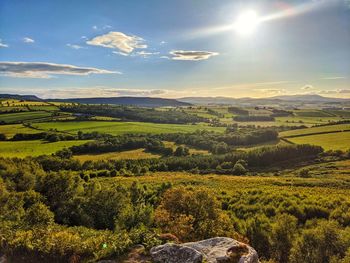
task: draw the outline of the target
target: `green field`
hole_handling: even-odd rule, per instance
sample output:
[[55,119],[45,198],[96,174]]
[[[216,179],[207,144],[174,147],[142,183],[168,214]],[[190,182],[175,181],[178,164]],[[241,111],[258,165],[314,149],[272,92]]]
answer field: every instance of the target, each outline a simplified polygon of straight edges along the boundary
[[307,109],[303,110],[295,110],[294,113],[296,116],[303,117],[330,117],[334,116],[334,115],[328,112],[327,112],[320,110],[312,110]]
[[32,112],[24,112],[16,113],[0,114],[0,121],[4,121],[6,123],[12,123],[26,121],[48,117],[50,117],[52,114],[50,112],[40,111],[36,111]]
[[299,125],[311,126],[317,124],[326,124],[330,122],[333,122],[343,120],[341,117],[302,117],[294,116],[291,116],[287,117],[277,117],[275,118],[276,122],[280,123],[279,125],[283,124],[286,125],[290,125],[301,126]]
[[11,124],[9,125],[0,125],[0,133],[5,134],[5,135],[7,138],[11,138],[17,133],[32,134],[41,132],[41,131],[23,126],[22,124]]
[[293,130],[281,132],[280,135],[282,137],[296,136],[310,134],[317,133],[332,132],[339,131],[350,130],[350,124],[340,124],[336,125],[332,125],[315,127],[309,127],[311,128]]
[[56,122],[36,123],[32,125],[43,130],[57,129],[59,131],[69,132],[70,133],[75,134],[79,131],[86,132],[95,132],[106,133],[114,135],[119,135],[129,133],[164,133],[187,132],[193,132],[197,130],[203,129],[220,132],[222,132],[226,129],[222,127],[211,127],[204,124],[191,125],[169,124],[141,123],[143,122],[119,122],[97,121],[85,121],[79,122],[74,121],[70,122]]
[[350,131],[345,132],[333,133],[332,133],[313,135],[298,137],[288,138],[289,141],[298,144],[308,144],[317,145],[322,147],[326,150],[341,150],[345,151],[350,149]]
[[10,158],[14,157],[23,158],[29,156],[33,156],[46,155],[54,153],[61,149],[70,147],[75,145],[79,145],[88,142],[87,140],[75,141],[62,141],[50,143],[44,141],[33,140],[29,141],[0,141],[0,157],[10,157]]

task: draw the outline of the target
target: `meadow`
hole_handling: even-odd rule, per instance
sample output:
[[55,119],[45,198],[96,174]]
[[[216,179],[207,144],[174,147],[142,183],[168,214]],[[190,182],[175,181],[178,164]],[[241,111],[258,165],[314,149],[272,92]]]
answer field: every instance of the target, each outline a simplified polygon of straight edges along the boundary
[[309,135],[298,137],[294,137],[288,138],[288,142],[289,141],[296,144],[306,144],[317,145],[322,147],[326,150],[339,150],[346,151],[350,149],[350,131],[345,132],[333,133],[310,135]]
[[198,130],[203,130],[203,129],[211,131],[223,132],[226,129],[223,127],[211,127],[207,125],[203,124],[190,125],[174,124],[162,124],[139,122],[120,122],[98,121],[71,121],[69,122],[56,122],[36,123],[32,125],[39,129],[43,130],[58,129],[56,130],[70,133],[75,134],[79,131],[85,132],[94,132],[107,133],[113,135],[119,135],[129,133],[153,133],[157,134],[162,133],[190,132]]
[[14,123],[39,119],[52,116],[52,113],[44,111],[27,111],[29,112],[12,113],[4,114],[0,114],[0,122],[10,123]]
[[76,155],[75,154],[74,159],[78,160],[81,162],[89,161],[110,160],[132,159],[144,159],[155,158],[159,158],[162,156],[148,152],[144,151],[146,150],[141,148],[139,149],[126,151],[116,152],[112,152],[100,154],[92,154]]
[[[190,186],[200,186],[205,187],[219,193],[223,196],[229,194],[233,194],[244,191],[253,191],[259,188],[259,191],[283,192],[293,196],[297,192],[301,195],[316,195],[320,198],[327,198],[327,195],[333,195],[346,200],[350,203],[350,197],[348,194],[350,187],[350,181],[347,179],[350,172],[350,161],[346,160],[313,165],[304,166],[296,169],[280,171],[279,176],[276,176],[275,173],[261,173],[254,176],[232,176],[211,174],[205,175],[196,175],[191,173],[181,172],[157,172],[145,176],[134,178],[127,177],[105,178],[100,178],[94,179],[101,182],[114,184],[116,182],[127,185],[131,185],[135,180],[142,184],[157,186],[169,182],[175,186],[181,185]],[[301,169],[307,169],[311,170],[309,178],[303,178],[298,175]]]
[[336,124],[338,125],[319,126],[302,129],[291,130],[282,132],[280,134],[281,137],[289,137],[305,135],[310,134],[324,133],[331,132],[329,133],[340,131],[345,131],[350,130],[350,124]]
[[75,145],[80,145],[89,141],[87,140],[63,141],[49,143],[44,141],[34,140],[29,141],[0,141],[0,157],[6,157],[13,158],[15,157],[20,158],[24,158],[30,156],[50,155],[64,148],[68,148]]
[[0,125],[0,133],[5,134],[6,137],[8,138],[12,138],[13,136],[14,135],[18,133],[28,134],[32,134],[41,132],[41,131],[27,127],[26,127],[22,124],[10,124],[8,125]]

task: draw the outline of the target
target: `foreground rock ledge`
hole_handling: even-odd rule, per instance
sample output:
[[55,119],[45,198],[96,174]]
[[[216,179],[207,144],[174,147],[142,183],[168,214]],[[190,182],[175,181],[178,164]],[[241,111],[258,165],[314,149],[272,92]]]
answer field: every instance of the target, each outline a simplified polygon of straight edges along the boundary
[[[217,237],[200,241],[180,244],[173,244],[169,243],[152,248],[150,252],[154,262],[159,263],[200,263],[204,261],[210,263],[231,263],[235,262],[242,263],[259,263],[257,252],[251,247],[241,243],[233,239],[225,237]],[[231,252],[243,250],[244,249],[242,255],[235,258]]]

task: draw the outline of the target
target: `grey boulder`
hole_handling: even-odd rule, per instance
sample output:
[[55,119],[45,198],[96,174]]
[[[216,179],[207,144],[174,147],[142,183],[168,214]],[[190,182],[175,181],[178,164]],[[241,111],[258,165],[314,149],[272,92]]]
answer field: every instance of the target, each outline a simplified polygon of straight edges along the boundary
[[184,243],[179,245],[170,243],[152,248],[150,252],[154,262],[159,263],[198,263],[204,260],[209,263],[226,263],[230,262],[245,263],[258,263],[259,261],[257,252],[251,247],[236,240],[225,237],[216,237],[213,238],[195,242]]
[[152,258],[155,263],[201,263],[203,260],[203,256],[201,253],[194,249],[186,246],[175,244],[168,243],[166,244],[154,247],[150,250],[150,253]]

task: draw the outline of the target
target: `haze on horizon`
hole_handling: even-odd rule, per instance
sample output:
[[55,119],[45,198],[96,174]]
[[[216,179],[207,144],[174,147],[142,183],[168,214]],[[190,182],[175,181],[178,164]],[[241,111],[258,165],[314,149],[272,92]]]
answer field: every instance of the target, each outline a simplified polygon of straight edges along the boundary
[[1,0],[0,8],[0,93],[32,94],[45,98],[140,96],[175,98],[190,96],[263,97],[298,94],[317,94],[330,97],[350,98],[350,0],[296,0],[274,1],[270,0],[240,1],[224,0],[219,2],[210,0],[192,1],[185,0],[173,1],[152,0],[148,1],[99,1],[95,0],[75,1],[51,1],[37,0],[30,3],[18,0]]

